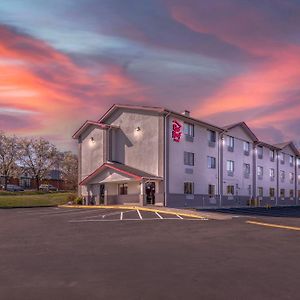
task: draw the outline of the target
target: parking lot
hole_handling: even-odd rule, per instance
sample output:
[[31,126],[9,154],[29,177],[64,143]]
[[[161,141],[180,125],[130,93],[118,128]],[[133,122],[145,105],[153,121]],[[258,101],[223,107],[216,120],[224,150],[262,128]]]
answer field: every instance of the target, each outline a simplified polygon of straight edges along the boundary
[[269,223],[296,228],[300,227],[300,219],[296,213],[297,209],[286,211],[284,216],[262,215],[230,211],[234,217],[232,220],[220,221],[190,218],[173,215],[135,210],[50,208],[30,208],[0,210],[0,291],[1,299],[95,299],[263,299],[296,299],[298,292],[298,277],[300,270],[299,256],[300,250],[300,231],[253,224],[247,222]]

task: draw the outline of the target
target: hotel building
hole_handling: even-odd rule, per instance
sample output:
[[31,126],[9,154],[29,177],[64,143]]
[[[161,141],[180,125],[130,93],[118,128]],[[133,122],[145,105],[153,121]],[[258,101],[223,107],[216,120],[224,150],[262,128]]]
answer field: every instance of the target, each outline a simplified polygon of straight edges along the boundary
[[84,197],[86,204],[122,204],[153,205],[173,207],[228,207],[300,205],[300,153],[292,142],[272,145],[260,141],[244,122],[231,125],[222,128],[191,117],[188,111],[180,113],[160,107],[154,107],[123,105],[114,105],[97,121],[86,121],[72,137],[78,140],[79,152],[79,194]]

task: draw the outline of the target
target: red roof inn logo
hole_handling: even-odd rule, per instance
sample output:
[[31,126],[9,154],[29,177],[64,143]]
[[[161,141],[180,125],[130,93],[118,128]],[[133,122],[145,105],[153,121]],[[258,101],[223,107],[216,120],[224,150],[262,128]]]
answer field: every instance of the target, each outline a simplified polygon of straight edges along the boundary
[[180,142],[180,137],[181,139],[182,132],[181,130],[182,126],[177,120],[173,120],[172,135],[173,141],[176,142]]

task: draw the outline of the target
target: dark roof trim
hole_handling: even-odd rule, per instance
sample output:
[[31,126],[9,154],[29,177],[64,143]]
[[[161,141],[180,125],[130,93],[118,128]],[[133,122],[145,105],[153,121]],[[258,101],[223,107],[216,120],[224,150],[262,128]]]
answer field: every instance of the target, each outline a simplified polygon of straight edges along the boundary
[[117,171],[134,179],[139,181],[143,179],[161,179],[163,178],[153,175],[149,174],[140,170],[121,164],[113,162],[108,162],[103,164],[97,169],[92,173],[80,182],[79,185],[84,185],[92,179],[98,175],[107,168],[110,169]]
[[252,140],[252,141],[257,142],[258,140],[257,136],[253,133],[253,132],[248,126],[245,122],[239,122],[237,123],[225,126],[224,127],[225,130],[228,131],[233,128],[237,127],[241,127],[248,135]]
[[72,137],[74,139],[78,139],[83,132],[90,126],[93,125],[105,130],[113,127],[116,128],[116,126],[114,126],[98,122],[94,121],[87,120],[74,134]]
[[276,147],[281,150],[282,150],[287,147],[290,146],[296,156],[300,156],[299,150],[297,149],[295,145],[292,141],[289,141],[287,142],[273,145]]

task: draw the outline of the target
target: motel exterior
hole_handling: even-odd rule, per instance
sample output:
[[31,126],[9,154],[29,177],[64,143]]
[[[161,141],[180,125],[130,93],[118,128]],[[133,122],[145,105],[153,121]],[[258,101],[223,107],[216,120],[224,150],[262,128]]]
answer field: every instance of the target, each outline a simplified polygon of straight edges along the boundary
[[292,142],[272,145],[260,141],[244,122],[235,124],[222,128],[191,117],[188,111],[180,113],[160,107],[153,107],[122,105],[114,105],[97,121],[86,121],[72,137],[78,140],[79,154],[79,192],[87,204],[102,204],[107,205],[118,204],[153,205],[173,207],[216,207],[277,206],[300,205],[300,154]]

